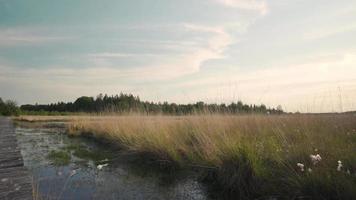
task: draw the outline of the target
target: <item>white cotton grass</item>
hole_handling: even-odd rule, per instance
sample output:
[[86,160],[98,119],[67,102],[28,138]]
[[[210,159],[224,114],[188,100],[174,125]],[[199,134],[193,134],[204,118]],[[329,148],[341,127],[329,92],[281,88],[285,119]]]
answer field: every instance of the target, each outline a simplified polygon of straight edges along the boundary
[[303,173],[304,170],[304,164],[300,163],[297,163],[297,168],[298,166]]
[[[317,154],[315,155],[311,154],[310,156],[311,162],[312,160],[313,165],[315,165],[321,161],[322,159],[320,155],[321,154]],[[305,165],[302,163],[297,163],[297,167],[301,170],[300,171],[304,172],[305,170]],[[313,171],[309,166],[307,169],[307,172],[311,173]],[[317,150],[319,149],[314,149],[315,152],[319,151]]]
[[343,166],[342,163],[343,162],[339,160],[338,162],[337,171],[341,171]]
[[104,167],[108,166],[107,162],[106,164],[102,164],[101,166],[101,164],[97,165],[97,169],[100,170]]
[[314,165],[315,165],[321,161],[322,159],[320,155],[321,154],[318,154],[314,155],[310,155],[311,160],[313,164]]
[[76,170],[72,170],[70,174],[68,175],[71,177],[77,174],[77,171]]

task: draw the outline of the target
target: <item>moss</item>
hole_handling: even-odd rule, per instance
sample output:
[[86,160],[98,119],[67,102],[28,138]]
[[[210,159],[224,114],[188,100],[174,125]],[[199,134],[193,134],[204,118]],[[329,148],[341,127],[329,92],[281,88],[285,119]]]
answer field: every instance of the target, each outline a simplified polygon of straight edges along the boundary
[[71,155],[68,152],[60,150],[61,151],[57,151],[53,150],[49,152],[48,156],[47,156],[50,161],[51,159],[51,161],[54,165],[59,166],[67,165],[69,164],[71,159]]

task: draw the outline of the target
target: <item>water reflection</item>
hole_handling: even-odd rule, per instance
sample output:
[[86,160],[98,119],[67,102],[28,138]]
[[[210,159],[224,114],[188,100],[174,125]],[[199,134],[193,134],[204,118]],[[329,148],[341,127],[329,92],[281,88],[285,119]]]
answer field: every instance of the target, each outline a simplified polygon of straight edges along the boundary
[[[45,126],[26,127],[18,125],[16,131],[18,140],[24,159],[25,166],[29,168],[33,175],[36,189],[40,197],[46,199],[151,199],[208,199],[204,188],[193,176],[187,175],[178,175],[171,176],[165,173],[153,172],[142,166],[135,167],[126,160],[128,156],[123,154],[119,151],[110,149],[110,153],[106,146],[85,138],[69,138],[64,132],[64,130],[59,123]],[[48,156],[52,152],[60,151],[67,152],[70,156],[70,162],[62,166],[55,166]],[[99,170],[98,167],[99,163],[104,166]]]

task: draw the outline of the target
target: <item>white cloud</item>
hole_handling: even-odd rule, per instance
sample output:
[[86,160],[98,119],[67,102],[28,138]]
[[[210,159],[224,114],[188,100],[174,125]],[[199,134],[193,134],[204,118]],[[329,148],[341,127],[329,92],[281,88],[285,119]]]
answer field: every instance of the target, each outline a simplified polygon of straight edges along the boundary
[[267,3],[263,0],[213,0],[216,2],[228,7],[237,8],[241,9],[257,11],[261,14],[263,15],[267,13],[268,12],[268,8]]
[[343,25],[338,24],[338,25],[331,27],[330,28],[330,24],[328,27],[321,27],[315,28],[304,33],[303,37],[305,38],[303,39],[309,40],[320,39],[335,35],[341,33],[355,31],[356,29],[356,24],[341,24]]
[[227,47],[233,42],[232,36],[225,31],[223,27],[204,26],[192,24],[184,24],[185,30],[189,31],[213,34],[201,45],[203,46],[196,48],[195,47],[193,51],[187,52],[180,56],[176,60],[175,64],[163,68],[167,68],[170,72],[177,73],[183,75],[189,73],[193,73],[199,71],[204,62],[214,59],[220,59],[224,57],[224,52]]
[[[205,26],[193,24],[183,24],[179,29],[187,33],[192,34],[203,35],[200,40],[194,41],[182,43],[185,47],[184,49],[178,47],[180,53],[172,54],[166,54],[162,53],[158,54],[146,54],[144,53],[130,54],[114,52],[105,52],[88,55],[94,66],[101,69],[108,68],[116,69],[121,67],[116,61],[121,58],[138,59],[145,60],[145,64],[141,66],[137,66],[124,70],[120,70],[120,75],[129,76],[151,80],[161,80],[174,78],[198,72],[204,63],[209,60],[216,59],[220,59],[225,57],[224,52],[229,45],[233,43],[233,37],[225,31],[223,27]],[[144,59],[148,57],[154,58],[153,61]],[[194,44],[194,45],[187,46],[185,43]]]
[[[138,56],[142,58],[142,54],[129,54],[110,52],[105,52],[87,55],[84,59],[91,59],[93,65],[83,68],[56,66],[41,68],[20,68],[0,66],[0,85],[13,88],[18,87],[21,92],[28,91],[37,91],[38,94],[45,94],[51,91],[58,91],[63,96],[87,95],[101,92],[116,93],[123,91],[134,92],[141,89],[136,88],[135,82],[169,81],[169,80],[199,71],[204,62],[213,59],[219,59],[224,57],[224,51],[232,42],[232,37],[221,27],[217,27],[203,26],[191,24],[185,24],[181,27],[188,33],[194,33],[198,35],[204,34],[203,40],[194,41],[194,45],[187,49],[179,55],[170,55],[165,59],[159,59],[159,63],[136,67],[124,68],[116,66],[113,60],[128,57],[134,59]],[[41,97],[28,94],[35,101],[41,100]],[[152,88],[145,93],[152,95]],[[45,99],[54,99],[49,96]],[[6,91],[10,93],[13,91]]]
[[51,42],[57,42],[65,40],[73,39],[72,37],[68,37],[52,35],[47,35],[43,32],[44,30],[43,29],[27,28],[9,28],[7,29],[3,28],[1,29],[0,30],[0,46],[11,46],[16,45],[35,44],[39,44]]
[[173,58],[168,60],[168,63],[159,63],[158,65],[145,67],[145,69],[141,71],[141,76],[145,77],[149,77],[153,79],[157,78],[162,79],[168,79],[182,76],[188,74],[195,73],[199,71],[204,62],[214,59],[220,59],[224,57],[224,52],[227,47],[233,43],[232,36],[227,33],[222,27],[218,27],[204,26],[192,24],[184,24],[185,29],[188,31],[207,33],[212,34],[207,40],[202,43],[200,47],[195,47]]
[[[356,104],[352,103],[356,96],[356,52],[351,52],[336,56],[332,59],[326,57],[302,64],[283,66],[267,69],[259,70],[255,70],[251,72],[235,71],[228,73],[227,71],[196,80],[181,82],[174,86],[176,90],[188,91],[198,87],[200,91],[194,91],[186,94],[185,98],[194,101],[205,99],[211,102],[228,102],[239,99],[249,103],[265,103],[273,106],[282,105],[290,111],[319,112],[356,110]],[[183,99],[179,95],[170,97],[170,100],[179,99]],[[340,106],[340,95],[343,100]]]
[[[21,78],[28,77],[33,77],[37,74],[43,74],[39,77],[50,77],[56,79],[66,78],[70,77],[74,79],[74,77],[80,75],[88,79],[127,78],[133,77],[133,79],[143,79],[152,81],[157,80],[167,80],[198,72],[205,61],[223,58],[225,49],[233,42],[232,36],[225,31],[223,27],[207,26],[192,24],[179,25],[178,29],[190,35],[204,35],[197,41],[195,37],[183,42],[184,48],[178,47],[180,53],[172,54],[165,54],[161,52],[158,54],[136,53],[106,52],[92,53],[77,59],[86,59],[92,64],[83,68],[83,66],[78,66],[79,68],[73,66],[63,67],[47,67],[40,70],[28,68],[17,71],[13,68],[3,68],[0,77],[6,78],[10,73],[13,78],[17,77]],[[119,64],[117,60],[123,58],[128,58],[133,60],[138,59],[145,60],[146,57],[154,58],[152,63],[146,62],[140,66],[135,66],[128,68]],[[62,38],[42,37],[27,37],[27,39],[13,39],[12,42],[21,42],[25,41],[32,42],[43,42],[49,40]],[[15,36],[8,34],[8,39]],[[161,45],[161,41],[156,41]]]
[[[227,102],[240,99],[248,103],[263,103],[273,106],[280,104],[289,111],[321,112],[354,110],[356,105],[352,102],[356,97],[356,67],[356,52],[351,52],[336,56],[331,59],[324,57],[301,64],[285,66],[248,72],[238,71],[228,72],[224,71],[194,80],[188,80],[184,79],[175,83],[157,76],[162,72],[135,70],[127,70],[112,68],[66,68],[54,67],[50,69],[23,69],[0,66],[0,89],[8,93],[15,91],[20,95],[16,88],[24,92],[37,91],[31,100],[36,101],[52,99],[56,101],[64,97],[74,98],[79,95],[94,95],[100,93],[117,93],[121,91],[131,92],[140,95],[145,99],[166,100],[183,103],[201,100],[213,102]],[[146,86],[146,81],[155,79],[153,85]],[[172,71],[170,77],[174,77],[176,71]],[[166,94],[166,91],[176,91],[172,94]],[[340,105],[340,95],[342,99],[342,109]],[[57,94],[53,96],[53,91],[57,91]],[[47,99],[42,96],[49,94]],[[202,58],[196,58],[198,63]],[[177,69],[178,71],[179,65],[174,65]],[[163,73],[170,73],[169,69]],[[5,89],[10,87],[14,90]],[[9,98],[9,94],[4,97]],[[154,73],[156,76],[151,77]],[[209,56],[201,56],[205,58]]]
[[103,52],[104,53],[99,53],[91,54],[87,55],[90,57],[97,58],[118,58],[131,57],[135,56],[135,54],[119,53]]

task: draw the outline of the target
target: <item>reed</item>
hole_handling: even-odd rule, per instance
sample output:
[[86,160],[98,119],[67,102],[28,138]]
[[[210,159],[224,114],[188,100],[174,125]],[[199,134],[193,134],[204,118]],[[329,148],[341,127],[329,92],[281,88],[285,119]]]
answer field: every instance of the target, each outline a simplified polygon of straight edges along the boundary
[[291,198],[302,197],[324,199],[351,199],[356,196],[356,156],[356,116],[349,114],[308,115],[217,115],[176,116],[142,116],[138,115],[80,118],[73,118],[69,126],[69,135],[85,135],[89,134],[97,138],[107,140],[122,146],[125,150],[144,155],[149,155],[159,162],[163,162],[178,168],[197,166],[208,169],[203,178],[220,190],[225,197],[247,199],[265,197],[276,197]]

